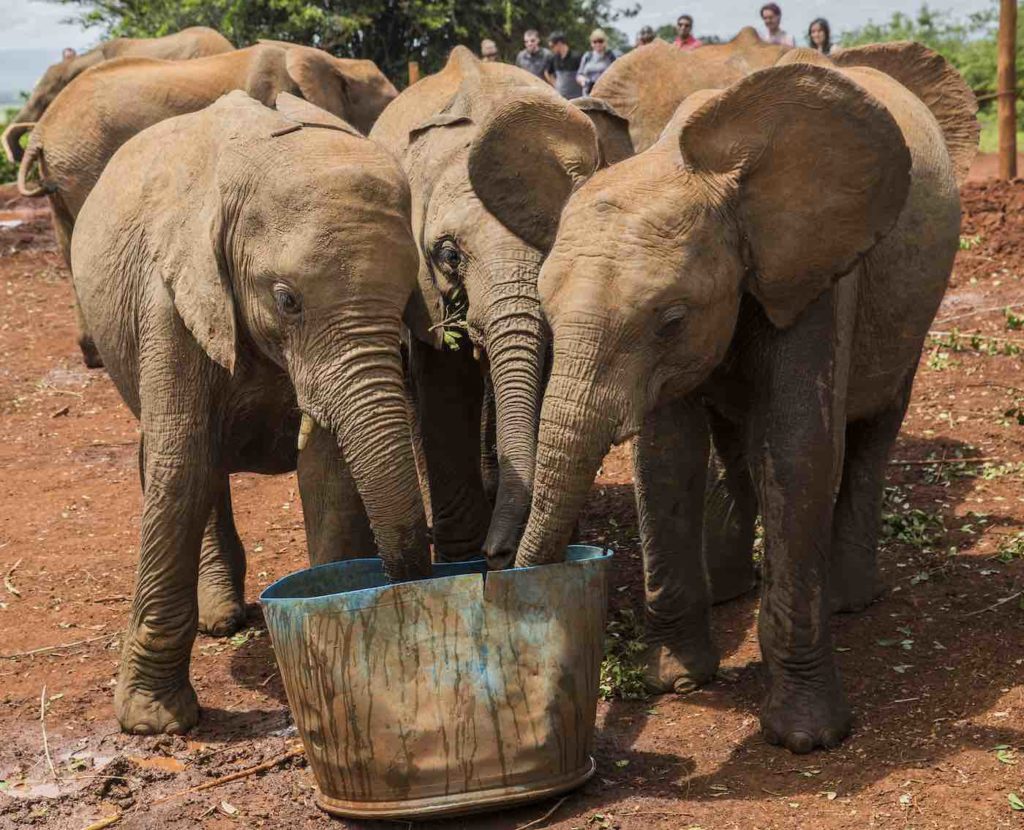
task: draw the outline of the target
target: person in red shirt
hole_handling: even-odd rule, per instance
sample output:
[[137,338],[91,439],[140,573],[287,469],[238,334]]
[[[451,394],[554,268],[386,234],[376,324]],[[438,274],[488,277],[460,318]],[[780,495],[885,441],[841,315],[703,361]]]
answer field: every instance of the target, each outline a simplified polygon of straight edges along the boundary
[[674,41],[674,46],[685,51],[690,51],[698,48],[703,45],[701,41],[692,35],[693,26],[693,18],[688,14],[682,14],[677,20],[677,36]]

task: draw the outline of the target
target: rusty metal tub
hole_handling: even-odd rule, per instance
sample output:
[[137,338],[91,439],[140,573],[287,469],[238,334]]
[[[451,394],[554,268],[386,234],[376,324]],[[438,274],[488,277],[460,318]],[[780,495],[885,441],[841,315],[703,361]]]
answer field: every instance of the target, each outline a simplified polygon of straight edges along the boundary
[[564,563],[488,573],[484,562],[435,564],[433,579],[388,585],[378,559],[350,560],[307,569],[281,579],[262,592],[261,600],[290,705],[319,788],[318,805],[334,815],[363,818],[429,818],[509,807],[561,793],[583,784],[595,772],[591,752],[603,646],[610,553],[594,547],[571,546]]

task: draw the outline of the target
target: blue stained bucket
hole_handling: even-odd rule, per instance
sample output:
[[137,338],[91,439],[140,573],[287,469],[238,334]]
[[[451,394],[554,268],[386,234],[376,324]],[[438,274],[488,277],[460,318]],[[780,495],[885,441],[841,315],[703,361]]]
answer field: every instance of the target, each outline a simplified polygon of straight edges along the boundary
[[421,818],[446,816],[513,806],[564,792],[582,784],[593,774],[592,744],[604,637],[610,552],[587,546],[570,546],[565,563],[488,573],[485,561],[435,564],[431,580],[388,584],[379,559],[348,560],[299,571],[271,584],[260,597],[289,701],[319,788],[318,804],[331,814],[361,818]]

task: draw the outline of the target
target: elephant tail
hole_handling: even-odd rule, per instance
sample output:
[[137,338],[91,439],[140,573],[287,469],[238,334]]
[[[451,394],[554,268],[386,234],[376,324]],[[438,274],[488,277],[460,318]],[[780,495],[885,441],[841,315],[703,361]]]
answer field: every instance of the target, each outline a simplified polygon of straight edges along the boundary
[[21,136],[35,127],[36,122],[24,122],[14,121],[7,126],[2,135],[2,141],[4,152],[11,164],[19,164],[24,152],[19,142]]
[[[32,143],[25,151],[20,163],[17,179],[17,187],[19,192],[23,197],[36,198],[49,194],[54,189],[41,180],[38,185],[30,187],[28,183],[28,177],[33,167],[41,164],[43,153],[42,147],[36,143]],[[40,166],[40,176],[42,171]]]

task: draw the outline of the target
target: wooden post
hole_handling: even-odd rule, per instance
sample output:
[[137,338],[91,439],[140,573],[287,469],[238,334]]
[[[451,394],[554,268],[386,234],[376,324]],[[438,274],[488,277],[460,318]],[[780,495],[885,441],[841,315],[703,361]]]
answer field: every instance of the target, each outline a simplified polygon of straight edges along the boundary
[[997,88],[998,102],[999,177],[1004,180],[1014,179],[1017,175],[1016,116],[1016,66],[1017,0],[1000,0],[1000,22],[998,38]]
[[420,71],[418,62],[414,61],[410,61],[408,64],[408,82],[410,86],[414,84],[420,80]]

